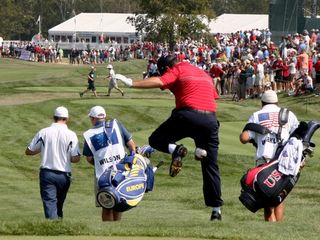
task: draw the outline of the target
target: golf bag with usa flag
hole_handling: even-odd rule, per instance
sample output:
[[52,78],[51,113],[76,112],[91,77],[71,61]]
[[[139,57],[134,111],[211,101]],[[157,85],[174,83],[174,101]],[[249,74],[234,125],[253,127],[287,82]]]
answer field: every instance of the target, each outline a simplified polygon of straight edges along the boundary
[[[299,180],[301,169],[304,165],[307,156],[312,157],[312,153],[316,145],[310,141],[316,130],[320,127],[320,123],[316,121],[309,121],[308,123],[304,122],[300,122],[299,126],[291,135],[288,141],[278,148],[275,158],[268,163],[249,169],[242,177],[240,181],[241,185],[241,191],[239,199],[244,206],[249,210],[254,213],[262,208],[270,207],[274,207],[283,202]],[[255,131],[261,134],[267,130],[260,126],[255,126],[249,122],[250,126],[246,126],[248,130]]]

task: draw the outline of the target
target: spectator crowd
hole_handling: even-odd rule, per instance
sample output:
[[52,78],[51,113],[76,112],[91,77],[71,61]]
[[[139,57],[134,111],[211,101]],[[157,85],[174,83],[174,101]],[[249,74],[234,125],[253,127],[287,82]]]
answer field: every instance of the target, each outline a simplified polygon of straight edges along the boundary
[[[262,92],[267,89],[272,89],[278,92],[284,92],[290,95],[300,95],[313,92],[317,94],[320,81],[320,34],[318,29],[312,29],[309,33],[306,29],[301,33],[289,34],[282,37],[281,41],[277,44],[271,41],[272,33],[267,29],[253,29],[249,31],[240,31],[229,34],[214,34],[209,43],[203,40],[198,41],[190,38],[177,42],[174,48],[174,52],[179,62],[188,61],[202,69],[212,76],[215,85],[220,95],[232,95],[234,100],[240,101],[261,96]],[[136,42],[129,45],[123,45],[113,42],[105,49],[72,49],[66,53],[63,49],[49,44],[45,47],[31,42],[20,42],[1,47],[1,56],[19,57],[23,49],[31,52],[29,60],[39,62],[58,63],[67,55],[69,64],[89,64],[93,65],[133,59],[148,59],[148,66],[144,76],[152,76],[157,75],[157,59],[161,56],[169,53],[167,45],[162,43],[142,42]]]

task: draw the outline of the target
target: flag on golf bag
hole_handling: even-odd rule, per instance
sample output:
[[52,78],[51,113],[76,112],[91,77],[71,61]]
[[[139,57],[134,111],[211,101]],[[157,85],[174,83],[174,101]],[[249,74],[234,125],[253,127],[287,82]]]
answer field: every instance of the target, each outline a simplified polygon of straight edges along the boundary
[[280,148],[274,159],[268,163],[262,165],[248,170],[246,174],[244,174],[240,181],[241,187],[241,191],[239,199],[244,206],[249,210],[254,213],[262,208],[269,207],[274,207],[283,202],[299,180],[301,166],[304,164],[306,156],[312,156],[313,150],[315,144],[310,141],[315,131],[320,127],[320,123],[313,121],[307,122],[300,122],[299,127],[292,134],[287,142],[282,146]]
[[152,191],[154,182],[154,174],[155,168],[151,166],[149,159],[139,154],[135,154],[134,156],[127,156],[116,165],[116,169],[112,167],[106,170],[98,179],[98,184],[97,201],[101,207],[109,209],[112,208],[119,212],[124,212],[138,205],[138,204],[142,199],[145,192]]

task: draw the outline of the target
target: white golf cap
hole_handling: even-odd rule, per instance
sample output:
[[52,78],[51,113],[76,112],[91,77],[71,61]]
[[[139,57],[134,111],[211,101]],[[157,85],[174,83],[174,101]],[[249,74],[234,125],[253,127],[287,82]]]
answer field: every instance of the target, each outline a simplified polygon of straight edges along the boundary
[[90,117],[97,118],[101,119],[106,117],[106,113],[104,108],[100,106],[95,106],[91,108],[89,113],[88,116]]
[[67,108],[66,108],[62,106],[58,107],[55,109],[54,116],[63,118],[67,118],[69,117]]
[[112,69],[114,67],[110,64],[108,64],[107,67],[107,69]]
[[261,98],[261,101],[267,103],[276,103],[278,102],[278,98],[276,92],[272,90],[268,90],[264,92]]

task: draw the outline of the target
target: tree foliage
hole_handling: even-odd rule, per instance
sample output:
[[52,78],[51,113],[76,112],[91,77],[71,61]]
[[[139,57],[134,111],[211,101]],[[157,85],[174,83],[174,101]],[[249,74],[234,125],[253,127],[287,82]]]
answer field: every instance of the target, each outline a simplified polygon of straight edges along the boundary
[[152,41],[160,41],[169,43],[171,49],[177,39],[184,38],[188,36],[192,36],[198,38],[208,31],[207,27],[203,22],[203,20],[207,20],[213,17],[213,12],[210,7],[212,1],[206,0],[178,0],[174,1],[166,0],[139,0],[140,13],[136,13],[136,16],[129,19],[135,26],[138,32],[146,34],[146,39]]
[[13,39],[30,40],[32,36],[38,32],[38,26],[36,22],[40,14],[41,18],[41,31],[45,37],[49,29],[74,16],[82,12],[91,12],[136,13],[135,23],[139,32],[143,31],[147,33],[150,40],[165,40],[169,42],[180,37],[189,36],[199,37],[206,33],[206,28],[200,20],[213,17],[225,13],[268,13],[269,0],[173,0],[89,0],[1,0],[0,17],[1,26],[0,31],[0,36],[6,39]]
[[31,30],[35,24],[34,18],[32,16],[32,6],[34,1],[30,0],[5,0],[1,2],[0,13],[0,19],[1,25],[0,32],[0,36],[7,37],[13,36],[18,39],[24,38],[31,34]]
[[41,16],[41,31],[44,36],[46,36],[49,29],[74,16],[82,12],[88,12],[97,13],[101,12],[124,13],[128,13],[136,11],[138,5],[135,0],[76,0],[1,0],[0,15],[1,28],[0,29],[0,36],[6,39],[29,40],[39,31],[37,22],[38,16]]

